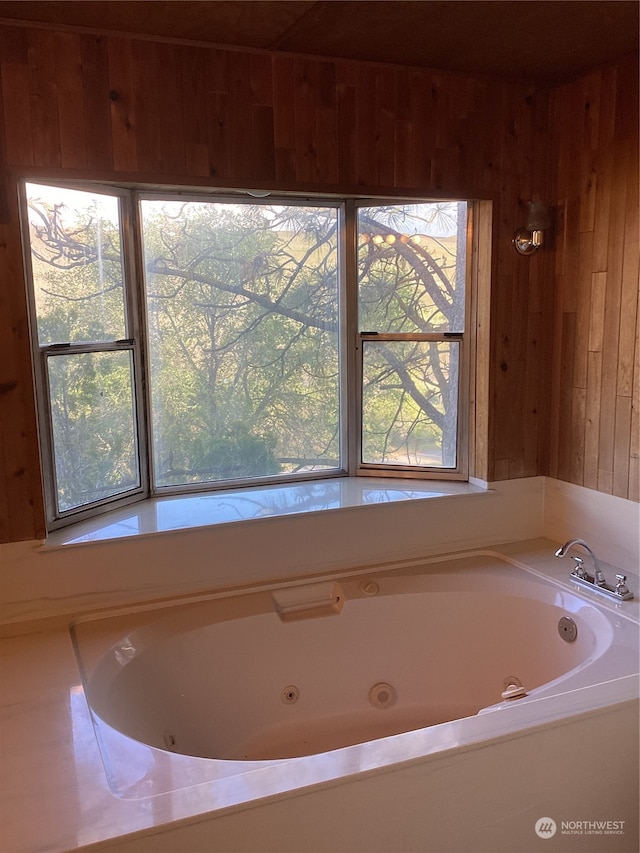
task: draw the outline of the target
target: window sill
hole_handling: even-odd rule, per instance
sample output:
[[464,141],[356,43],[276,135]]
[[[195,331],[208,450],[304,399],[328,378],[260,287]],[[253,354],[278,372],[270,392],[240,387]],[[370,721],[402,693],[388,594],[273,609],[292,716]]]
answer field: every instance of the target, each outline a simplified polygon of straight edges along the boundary
[[477,484],[439,480],[428,480],[350,477],[289,484],[284,484],[149,499],[52,532],[44,544],[45,548],[142,536],[253,520],[327,511],[339,511],[362,506],[484,493],[487,489]]

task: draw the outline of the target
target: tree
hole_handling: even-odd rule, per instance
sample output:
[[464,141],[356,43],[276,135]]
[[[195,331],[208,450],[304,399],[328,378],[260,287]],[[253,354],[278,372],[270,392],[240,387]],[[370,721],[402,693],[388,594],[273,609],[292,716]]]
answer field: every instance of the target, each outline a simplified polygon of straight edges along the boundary
[[[141,201],[148,362],[154,463],[159,486],[336,468],[339,464],[340,416],[339,216],[337,206],[145,199]],[[465,217],[465,204],[435,203],[360,207],[358,257],[360,329],[385,333],[434,335],[442,340],[363,340],[363,447],[366,459],[393,464],[418,464],[430,455],[445,467],[455,463],[455,390],[457,343],[443,339],[442,332],[462,330],[464,311],[463,242],[454,235]],[[40,344],[79,340],[114,340],[124,325],[122,255],[116,219],[105,220],[89,202],[69,216],[62,202],[53,203],[32,193],[30,203],[32,257]],[[76,396],[90,399],[93,392],[85,386]],[[82,406],[79,401],[67,419],[77,418]]]
[[443,339],[446,333],[464,332],[466,204],[445,202],[360,209],[359,230],[360,329],[410,335],[431,334],[441,339],[427,341],[363,342],[363,454],[365,461],[388,462],[397,459],[405,464],[428,464],[455,468],[457,444],[457,393],[459,354],[459,342]]

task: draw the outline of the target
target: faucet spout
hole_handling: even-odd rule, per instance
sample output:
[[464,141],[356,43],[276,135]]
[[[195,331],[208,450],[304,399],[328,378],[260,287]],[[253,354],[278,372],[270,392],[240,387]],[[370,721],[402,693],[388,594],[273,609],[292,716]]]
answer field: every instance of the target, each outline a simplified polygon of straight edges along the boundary
[[[576,545],[582,546],[588,553],[592,559],[594,570],[594,575],[593,582],[596,586],[603,587],[607,584],[598,560],[595,554],[587,543],[581,539],[577,538],[568,541],[555,552],[555,556],[561,558],[566,556],[570,548]],[[579,557],[573,557],[576,563],[575,574],[579,577],[585,577],[585,573],[582,565],[584,561]]]

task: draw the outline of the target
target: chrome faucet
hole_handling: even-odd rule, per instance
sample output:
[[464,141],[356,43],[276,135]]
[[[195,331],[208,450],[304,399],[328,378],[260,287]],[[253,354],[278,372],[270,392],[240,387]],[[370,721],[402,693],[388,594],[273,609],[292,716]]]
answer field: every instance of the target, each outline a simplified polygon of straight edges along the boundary
[[568,541],[555,551],[555,556],[561,558],[565,557],[572,546],[579,545],[585,549],[592,559],[594,572],[593,576],[589,575],[584,567],[584,558],[572,554],[575,565],[571,575],[572,579],[581,585],[590,588],[594,588],[618,600],[625,600],[632,599],[633,595],[626,585],[626,574],[616,574],[616,587],[608,586],[596,555],[584,540],[577,538]]
[[[603,573],[596,556],[587,543],[581,539],[577,538],[568,541],[555,552],[556,557],[563,558],[571,547],[575,545],[582,545],[592,558],[594,569],[593,583],[601,588],[607,584]],[[572,556],[576,564],[573,574],[582,579],[587,579],[587,574],[583,566],[584,560],[576,556]]]

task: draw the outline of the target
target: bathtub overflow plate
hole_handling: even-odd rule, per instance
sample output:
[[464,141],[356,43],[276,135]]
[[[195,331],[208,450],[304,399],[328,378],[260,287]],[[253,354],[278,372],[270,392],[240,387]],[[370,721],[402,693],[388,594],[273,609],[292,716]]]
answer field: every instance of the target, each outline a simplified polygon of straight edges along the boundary
[[576,623],[572,618],[563,615],[558,622],[558,631],[560,635],[565,641],[570,643],[576,640],[578,631]]

